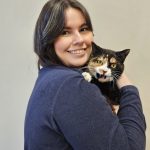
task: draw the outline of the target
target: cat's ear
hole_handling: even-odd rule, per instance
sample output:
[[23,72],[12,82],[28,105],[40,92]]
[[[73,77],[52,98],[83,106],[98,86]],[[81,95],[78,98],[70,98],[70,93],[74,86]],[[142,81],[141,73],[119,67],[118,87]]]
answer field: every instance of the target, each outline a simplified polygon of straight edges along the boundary
[[118,51],[116,53],[117,57],[121,60],[122,64],[124,62],[127,55],[129,54],[130,50],[131,49],[124,49],[126,50]]
[[94,55],[101,54],[103,52],[103,48],[102,48],[96,44],[97,43],[92,42],[92,52]]

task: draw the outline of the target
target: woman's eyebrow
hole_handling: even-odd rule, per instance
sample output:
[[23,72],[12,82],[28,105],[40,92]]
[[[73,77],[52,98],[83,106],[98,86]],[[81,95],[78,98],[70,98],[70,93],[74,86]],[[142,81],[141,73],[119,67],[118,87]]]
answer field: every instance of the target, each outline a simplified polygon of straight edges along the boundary
[[[87,26],[87,24],[85,23],[82,24],[78,27],[81,28],[85,26]],[[69,26],[65,26],[64,29],[70,29],[73,28]]]
[[83,23],[80,27],[88,26],[87,23]]

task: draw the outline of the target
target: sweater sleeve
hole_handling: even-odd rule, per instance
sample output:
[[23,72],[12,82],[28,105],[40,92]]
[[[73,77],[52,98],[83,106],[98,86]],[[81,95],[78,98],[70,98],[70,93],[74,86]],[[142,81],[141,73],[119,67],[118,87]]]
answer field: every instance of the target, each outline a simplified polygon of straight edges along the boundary
[[145,118],[143,113],[142,106],[138,90],[137,88],[131,85],[123,87],[120,91],[121,92],[121,96],[120,103],[121,101],[120,108],[118,114],[119,121],[121,125],[125,131],[127,135],[129,145],[131,150],[145,150],[145,143],[146,139],[145,135],[146,125]]
[[56,93],[56,101],[54,109],[53,116],[58,127],[61,133],[74,150],[123,150],[144,150],[145,144],[145,123],[144,116],[142,112],[142,108],[139,96],[137,89],[133,86],[127,86],[122,88],[121,91],[122,96],[118,115],[113,114],[110,107],[106,101],[105,97],[101,93],[98,88],[94,85],[77,76],[73,77],[70,77],[66,80],[63,83]]

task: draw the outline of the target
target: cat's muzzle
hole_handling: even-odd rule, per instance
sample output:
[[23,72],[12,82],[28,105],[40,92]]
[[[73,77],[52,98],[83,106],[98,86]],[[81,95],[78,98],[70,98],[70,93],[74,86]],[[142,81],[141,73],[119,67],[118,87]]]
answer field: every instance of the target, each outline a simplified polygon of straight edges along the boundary
[[109,82],[113,80],[113,77],[107,75],[96,73],[96,77],[98,80],[98,81],[103,83],[104,82]]
[[102,78],[106,79],[107,77],[107,76],[102,74],[96,73],[96,77],[97,79]]

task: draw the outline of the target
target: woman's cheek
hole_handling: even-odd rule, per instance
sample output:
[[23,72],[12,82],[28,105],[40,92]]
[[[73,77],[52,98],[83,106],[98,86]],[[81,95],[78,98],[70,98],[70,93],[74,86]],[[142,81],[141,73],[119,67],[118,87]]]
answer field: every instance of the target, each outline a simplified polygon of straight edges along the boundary
[[56,51],[63,51],[67,49],[69,47],[72,40],[70,38],[66,37],[62,37],[58,39],[54,42],[54,47]]
[[93,36],[93,34],[89,34],[91,35],[85,37],[85,40],[84,40],[87,45],[91,45],[94,39]]

